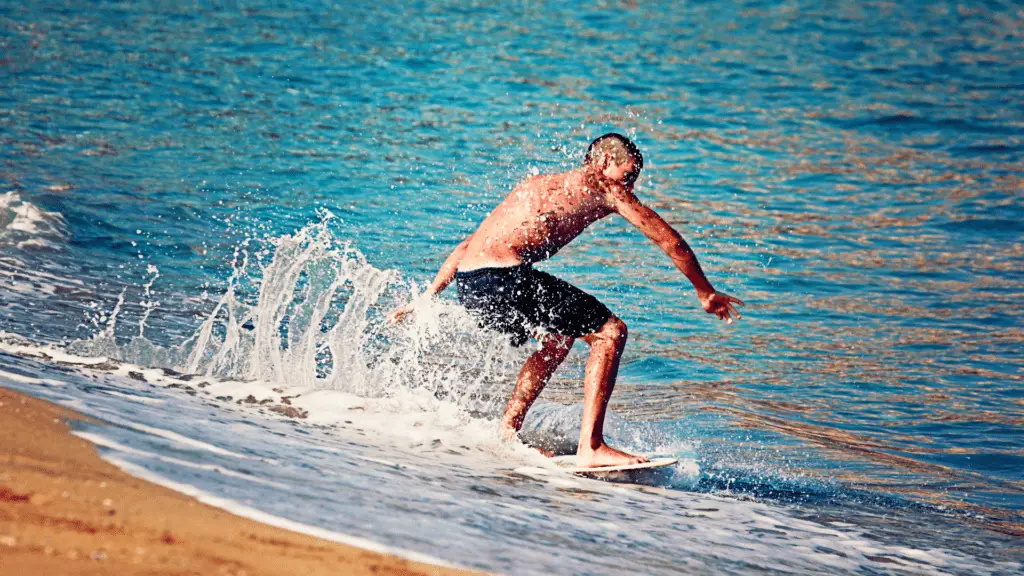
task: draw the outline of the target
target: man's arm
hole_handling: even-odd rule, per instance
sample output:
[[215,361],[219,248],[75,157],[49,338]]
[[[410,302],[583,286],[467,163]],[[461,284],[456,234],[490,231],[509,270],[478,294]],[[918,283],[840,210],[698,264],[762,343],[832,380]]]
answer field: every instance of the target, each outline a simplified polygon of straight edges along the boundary
[[653,210],[643,205],[629,189],[620,189],[609,194],[613,209],[655,243],[666,253],[676,266],[692,283],[705,310],[731,323],[733,318],[729,314],[741,317],[732,306],[733,303],[743,305],[740,300],[716,291],[705,275],[693,251],[683,238]]
[[[454,277],[458,266],[472,237],[472,235],[458,245],[444,262],[441,267],[427,292],[431,295],[436,295],[443,291],[451,282]],[[413,311],[414,306],[411,302],[406,305],[392,311],[388,316],[389,322],[394,323],[400,322],[405,317]]]
[[463,256],[472,237],[471,235],[458,245],[444,262],[436,275],[428,292],[432,295],[436,295],[443,291],[451,282],[454,277],[458,266]]

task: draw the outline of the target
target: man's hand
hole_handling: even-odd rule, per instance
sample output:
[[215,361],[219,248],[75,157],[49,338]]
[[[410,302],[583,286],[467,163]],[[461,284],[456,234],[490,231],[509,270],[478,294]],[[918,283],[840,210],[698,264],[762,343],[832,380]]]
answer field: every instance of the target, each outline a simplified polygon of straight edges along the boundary
[[396,324],[404,320],[406,316],[407,316],[414,311],[413,303],[409,303],[392,311],[388,314],[387,319],[390,324]]
[[740,300],[721,292],[712,292],[700,296],[700,300],[703,307],[707,313],[716,315],[719,319],[726,320],[728,324],[733,324],[733,315],[737,320],[742,318],[733,305],[736,304],[742,306],[746,305]]

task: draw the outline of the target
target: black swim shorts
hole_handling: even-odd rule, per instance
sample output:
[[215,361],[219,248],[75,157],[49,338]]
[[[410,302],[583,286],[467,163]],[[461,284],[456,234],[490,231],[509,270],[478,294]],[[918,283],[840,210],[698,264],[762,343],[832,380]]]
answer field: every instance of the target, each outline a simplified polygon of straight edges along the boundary
[[459,302],[478,317],[481,325],[510,335],[513,346],[519,346],[526,342],[533,330],[539,328],[547,332],[576,338],[594,333],[611,317],[611,311],[594,297],[566,282],[544,272],[534,270],[529,263],[512,267],[487,268],[455,273]]

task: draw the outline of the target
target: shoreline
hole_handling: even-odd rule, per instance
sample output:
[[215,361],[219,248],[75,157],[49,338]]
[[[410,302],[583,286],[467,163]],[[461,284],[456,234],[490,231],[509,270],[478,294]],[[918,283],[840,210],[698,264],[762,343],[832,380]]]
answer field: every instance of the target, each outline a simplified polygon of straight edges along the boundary
[[[26,394],[0,386],[0,572],[15,574],[229,574],[240,576],[287,574],[463,575],[476,573],[374,551],[390,549],[374,542],[321,530],[322,538],[303,532],[319,530],[241,506],[214,507],[205,502],[224,504],[228,502],[197,492],[191,494],[166,487],[189,488],[151,477],[133,476],[98,455],[95,445],[71,431],[69,420],[99,422],[92,418]],[[365,544],[363,548],[342,542]]]

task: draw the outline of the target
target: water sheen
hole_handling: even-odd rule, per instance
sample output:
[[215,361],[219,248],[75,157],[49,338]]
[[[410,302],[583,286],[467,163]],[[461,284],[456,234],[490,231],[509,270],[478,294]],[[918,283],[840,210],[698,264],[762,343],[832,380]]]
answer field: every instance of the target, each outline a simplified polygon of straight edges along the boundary
[[[0,329],[6,333],[0,383],[69,404],[116,425],[87,431],[131,450],[103,449],[154,473],[307,524],[365,536],[469,566],[518,573],[708,572],[1011,573],[1019,569],[1024,499],[1022,312],[1023,14],[1016,3],[676,3],[482,6],[463,3],[294,3],[290,8],[257,1],[230,7],[93,3],[0,5],[0,140],[5,188],[0,188]],[[600,222],[542,267],[596,294],[630,326],[630,340],[612,403],[617,441],[633,449],[681,455],[691,465],[634,489],[569,478],[564,485],[514,471],[543,465],[493,439],[493,424],[523,353],[474,328],[454,305],[433,306],[408,328],[383,327],[381,314],[429,280],[444,257],[521,178],[576,166],[589,139],[612,129],[627,132],[646,154],[636,193],[690,240],[715,286],[748,302],[743,321],[728,327],[703,314],[690,287],[658,250],[620,218]],[[527,428],[537,441],[563,447],[577,420],[583,345],[551,383]],[[134,425],[173,431],[251,458],[244,462],[170,444]],[[112,359],[99,367],[57,366],[45,346]],[[156,368],[197,375],[207,387],[158,382]],[[275,388],[302,394],[288,410]],[[195,467],[210,464],[269,484]]]

